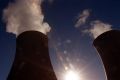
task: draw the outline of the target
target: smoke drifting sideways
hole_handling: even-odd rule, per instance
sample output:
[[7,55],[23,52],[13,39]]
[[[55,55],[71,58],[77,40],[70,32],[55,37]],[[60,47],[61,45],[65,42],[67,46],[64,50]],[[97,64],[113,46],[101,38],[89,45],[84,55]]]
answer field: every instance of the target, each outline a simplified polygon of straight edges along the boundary
[[15,34],[17,36],[23,32],[32,30],[41,32],[45,34],[47,34],[50,30],[51,28],[47,22],[44,22],[44,16],[42,12],[41,3],[42,5],[43,0],[16,0],[15,3],[9,3],[8,7],[5,10],[4,8],[3,15],[3,19],[6,23],[6,27],[7,25],[6,30],[7,32]]
[[95,39],[100,35],[105,32],[112,30],[112,25],[111,25],[107,23],[103,23],[102,21],[96,20],[97,21],[92,21],[90,25],[91,25],[91,28],[87,29],[84,30],[83,33],[87,33],[92,37]]

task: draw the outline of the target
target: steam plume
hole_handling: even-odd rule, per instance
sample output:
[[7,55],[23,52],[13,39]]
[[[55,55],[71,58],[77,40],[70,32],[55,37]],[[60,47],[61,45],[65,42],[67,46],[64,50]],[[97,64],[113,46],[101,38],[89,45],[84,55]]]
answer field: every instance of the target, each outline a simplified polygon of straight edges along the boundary
[[89,29],[87,29],[82,32],[87,33],[88,33],[94,38],[98,37],[99,35],[107,31],[112,30],[111,25],[112,27],[112,25],[105,23],[102,22],[98,20],[91,22],[91,26],[93,26]]
[[10,33],[14,33],[14,34],[18,35],[23,32],[26,31],[30,30],[34,30],[39,31],[45,34],[50,31],[51,28],[50,27],[48,23],[42,21],[44,20],[44,15],[42,13],[41,5],[43,1],[44,0],[16,0],[15,3],[10,3],[6,9],[4,10],[3,14],[3,18],[7,24],[7,26],[6,31]]
[[79,15],[78,19],[79,18],[75,25],[76,28],[77,26],[77,28],[86,23],[87,18],[90,16],[90,11],[87,9],[86,9]]

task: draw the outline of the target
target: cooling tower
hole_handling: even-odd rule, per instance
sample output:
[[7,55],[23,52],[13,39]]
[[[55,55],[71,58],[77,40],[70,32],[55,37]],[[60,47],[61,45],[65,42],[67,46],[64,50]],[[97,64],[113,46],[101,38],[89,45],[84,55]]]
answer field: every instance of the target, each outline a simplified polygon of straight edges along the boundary
[[47,36],[40,32],[34,31],[27,31],[25,32],[24,32],[17,37],[16,46],[16,53],[14,61],[10,72],[8,76],[7,80],[57,80],[51,64],[51,63],[48,50],[48,40]]
[[99,55],[100,55],[104,65],[106,72],[106,73],[108,80],[120,80],[120,31],[116,30],[113,30],[106,32],[102,34],[95,39],[93,43],[95,47],[99,53]]

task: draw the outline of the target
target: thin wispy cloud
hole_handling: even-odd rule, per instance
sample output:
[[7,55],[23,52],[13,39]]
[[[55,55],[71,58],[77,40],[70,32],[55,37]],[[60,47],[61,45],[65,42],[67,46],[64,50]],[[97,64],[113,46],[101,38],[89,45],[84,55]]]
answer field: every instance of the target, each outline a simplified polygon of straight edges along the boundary
[[83,29],[83,33],[87,33],[94,38],[98,37],[99,35],[107,31],[112,30],[112,25],[111,25],[107,23],[103,23],[102,21],[97,20],[95,21],[94,21],[90,23],[91,27],[91,28],[84,30]]
[[51,5],[54,1],[55,0],[48,0],[48,1]]
[[90,15],[90,10],[86,9],[81,13],[79,14],[78,19],[75,25],[76,29],[77,28],[86,23],[87,19]]

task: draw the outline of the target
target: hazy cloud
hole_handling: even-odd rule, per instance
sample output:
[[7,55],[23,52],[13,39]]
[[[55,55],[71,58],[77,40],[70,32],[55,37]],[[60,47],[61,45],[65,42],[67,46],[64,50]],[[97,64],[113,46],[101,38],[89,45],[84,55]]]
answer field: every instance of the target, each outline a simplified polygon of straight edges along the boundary
[[53,0],[47,0],[50,2],[48,3],[53,3],[55,1]]
[[79,13],[78,20],[75,25],[75,27],[79,27],[84,24],[85,24],[87,19],[90,15],[90,11],[87,9],[85,9],[80,15]]
[[42,12],[41,3],[42,5],[43,0],[16,0],[15,3],[9,3],[8,7],[4,10],[3,15],[4,21],[6,22],[7,26],[6,31],[18,35],[23,32],[26,31],[30,30],[34,30],[39,31],[45,34],[50,31],[51,28],[50,27],[48,23],[44,22],[44,16]]
[[67,41],[66,39],[66,43],[68,43],[68,44],[72,42],[69,38]]
[[89,33],[91,37],[92,36],[94,38],[98,37],[99,35],[107,31],[112,30],[111,26],[112,28],[112,25],[105,23],[102,22],[98,20],[91,22],[90,26],[91,24],[91,28],[89,29],[84,30],[83,32],[85,33]]

